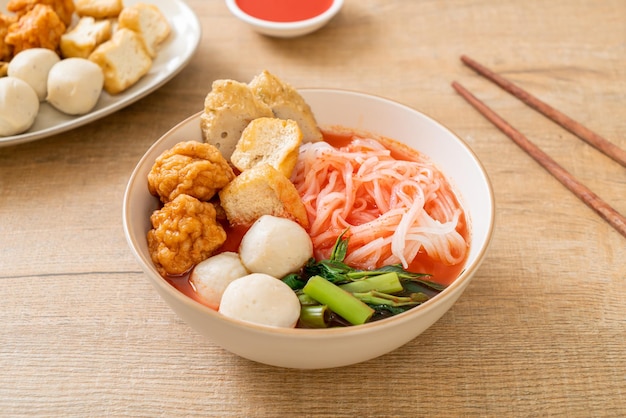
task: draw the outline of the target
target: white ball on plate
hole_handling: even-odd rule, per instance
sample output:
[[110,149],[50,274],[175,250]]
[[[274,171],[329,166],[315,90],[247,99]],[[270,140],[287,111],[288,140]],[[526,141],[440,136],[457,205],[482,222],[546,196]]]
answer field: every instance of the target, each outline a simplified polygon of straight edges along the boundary
[[39,100],[37,95],[33,88],[27,83],[21,79],[8,76],[0,78],[0,136],[8,136],[21,133],[29,129],[34,122],[39,110]]
[[96,104],[102,92],[104,81],[104,77],[102,69],[95,63],[83,58],[68,58],[60,61],[52,67],[49,73],[47,86],[48,92],[47,101],[53,106],[62,112],[72,115],[81,115],[90,112]]
[[242,239],[239,250],[241,261],[248,270],[255,273],[264,273],[280,278],[297,271],[313,256],[313,247],[310,237],[304,228],[292,220],[268,215],[264,215],[257,220],[246,233]]
[[20,78],[31,86],[37,94],[39,101],[44,101],[47,94],[47,83],[49,71],[54,65],[60,61],[60,57],[52,50],[45,48],[34,48],[24,50],[15,55],[8,65],[8,75],[12,77]]
[[270,275],[259,273],[252,273],[231,282],[224,291],[218,312],[226,316],[240,320],[268,326],[292,328],[296,326],[300,313],[300,302],[294,291],[282,281]]
[[241,262],[238,254],[233,252],[224,252],[211,257],[201,262],[194,267],[190,276],[190,280],[196,292],[206,304],[208,306],[216,310],[219,308],[220,302],[225,289],[234,280],[249,274]]

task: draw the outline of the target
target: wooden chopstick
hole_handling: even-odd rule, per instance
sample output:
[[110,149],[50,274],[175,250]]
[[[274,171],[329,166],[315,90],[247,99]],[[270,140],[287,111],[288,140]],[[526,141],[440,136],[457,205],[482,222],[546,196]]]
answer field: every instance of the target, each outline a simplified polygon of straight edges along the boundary
[[579,181],[543,151],[471,93],[456,81],[452,83],[453,88],[485,117],[504,133],[508,136],[575,195],[598,214],[614,228],[626,238],[626,218],[619,213]]
[[564,128],[585,141],[626,168],[626,152],[614,144],[542,101],[505,78],[495,73],[467,56],[461,55],[461,61],[467,66],[513,95],[532,108],[536,110],[560,125]]

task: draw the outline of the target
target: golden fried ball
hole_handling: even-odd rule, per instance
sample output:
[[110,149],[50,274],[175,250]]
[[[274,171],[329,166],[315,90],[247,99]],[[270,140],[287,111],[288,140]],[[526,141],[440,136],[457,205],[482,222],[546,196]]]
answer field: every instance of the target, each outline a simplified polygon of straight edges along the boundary
[[157,158],[148,176],[148,184],[150,193],[160,198],[163,203],[170,201],[182,194],[187,194],[203,201],[208,201],[222,188],[235,178],[233,170],[217,148],[210,144],[192,141],[178,143],[171,149],[164,152]]
[[75,10],[75,6],[73,0],[10,0],[7,5],[7,10],[16,14],[19,16],[25,14],[31,10],[38,4],[50,6],[57,14],[63,23],[68,27],[72,21],[72,16]]
[[[16,22],[15,16],[8,16],[0,13],[0,61],[8,62],[12,59],[13,55],[13,46],[5,42],[5,36],[7,35],[10,25]],[[0,75],[3,76],[7,74]]]
[[150,219],[153,228],[147,233],[148,245],[152,260],[161,275],[180,275],[186,273],[195,265],[211,256],[226,241],[226,233],[222,227],[216,220],[216,212],[213,205],[207,202],[202,202],[192,196],[181,194],[171,201],[165,204],[162,209],[153,212]]
[[24,50],[32,48],[46,48],[54,51],[58,51],[61,36],[66,31],[66,26],[60,19],[54,10],[49,6],[41,4],[37,4],[29,11],[19,18],[17,22],[10,25],[7,34],[5,38],[5,42],[14,48],[13,52],[15,55]]

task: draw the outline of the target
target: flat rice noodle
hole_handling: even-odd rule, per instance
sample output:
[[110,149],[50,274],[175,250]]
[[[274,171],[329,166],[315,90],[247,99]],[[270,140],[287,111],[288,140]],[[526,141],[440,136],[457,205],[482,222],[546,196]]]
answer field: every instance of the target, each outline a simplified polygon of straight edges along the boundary
[[407,268],[420,251],[425,251],[429,257],[447,265],[454,265],[464,261],[469,244],[459,231],[459,221],[463,212],[443,174],[430,162],[418,153],[403,149],[403,159],[394,159],[390,150],[376,139],[355,137],[348,145],[336,148],[325,142],[309,143],[301,146],[299,158],[292,179],[301,196],[307,212],[311,226],[309,232],[314,246],[315,256],[318,260],[328,258],[338,236],[349,227],[349,245],[346,263],[356,268],[369,269],[400,263]]

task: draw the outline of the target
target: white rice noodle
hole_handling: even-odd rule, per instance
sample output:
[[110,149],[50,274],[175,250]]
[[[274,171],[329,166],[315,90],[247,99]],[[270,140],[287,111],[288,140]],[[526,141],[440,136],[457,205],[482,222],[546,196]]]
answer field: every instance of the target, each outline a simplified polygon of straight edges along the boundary
[[429,256],[451,266],[464,260],[468,245],[457,229],[462,212],[442,174],[428,160],[413,161],[395,160],[386,148],[375,139],[354,139],[350,145],[337,149],[323,142],[305,144],[301,148],[299,157],[292,179],[301,195],[311,222],[309,233],[313,241],[317,259],[325,258],[340,233],[349,228],[350,243],[354,244],[346,259],[347,264],[369,269],[391,264],[401,263],[406,269],[421,249]]

